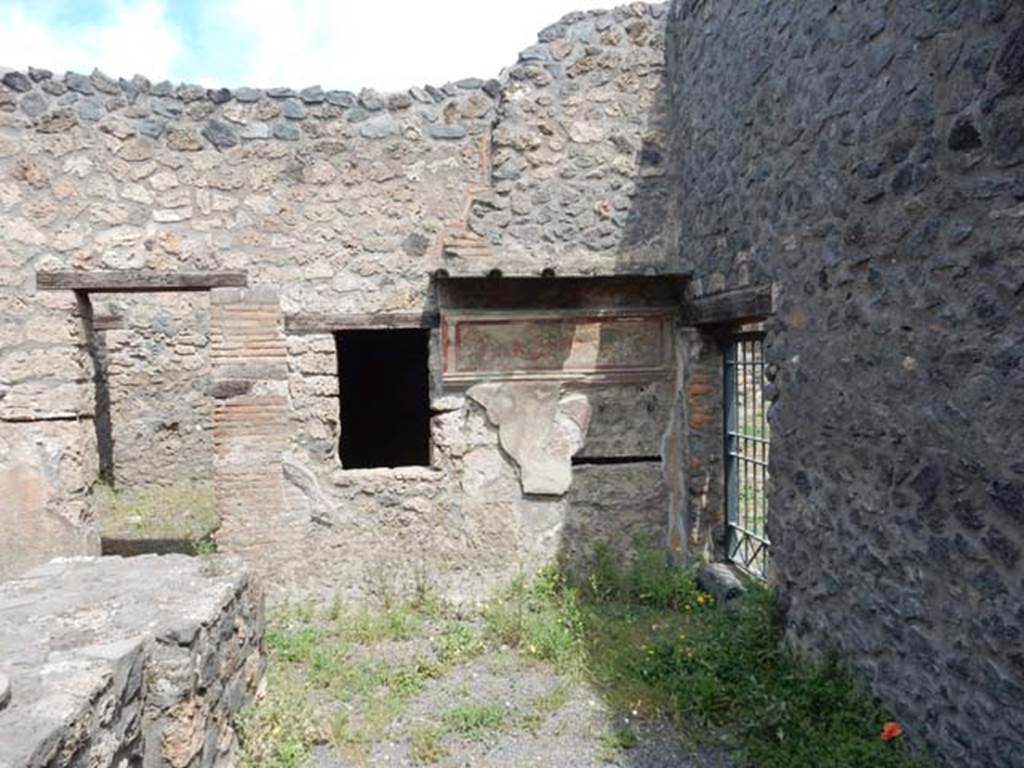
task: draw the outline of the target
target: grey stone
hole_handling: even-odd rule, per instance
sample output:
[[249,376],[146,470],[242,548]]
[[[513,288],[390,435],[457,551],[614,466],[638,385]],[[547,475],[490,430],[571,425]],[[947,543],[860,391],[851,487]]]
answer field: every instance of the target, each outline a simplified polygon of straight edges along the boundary
[[184,106],[180,101],[170,98],[158,98],[151,101],[151,108],[154,113],[160,116],[170,118],[176,118],[181,116],[184,110]]
[[407,109],[412,106],[412,98],[406,93],[392,93],[387,98],[387,107],[389,110],[396,111]]
[[403,240],[402,249],[408,256],[415,258],[419,258],[425,255],[430,245],[430,239],[418,232],[412,233]]
[[98,121],[106,114],[106,110],[100,102],[95,99],[82,99],[77,104],[77,111],[78,115],[82,120],[93,121]]
[[273,88],[267,89],[266,94],[270,97],[276,99],[294,98],[297,95],[293,89],[285,87],[277,87]]
[[132,123],[133,127],[140,133],[151,138],[159,138],[164,132],[166,125],[165,121],[150,119],[137,120]]
[[545,62],[550,62],[552,59],[550,49],[544,45],[535,45],[523,50],[519,55],[519,61],[524,62],[530,62],[534,61]]
[[296,126],[285,123],[278,122],[273,124],[273,135],[275,138],[287,141],[297,141],[300,136],[299,130]]
[[207,90],[203,86],[196,84],[186,84],[182,83],[175,90],[176,97],[187,103],[198,101],[206,97]]
[[201,133],[210,143],[219,148],[227,148],[235,146],[239,143],[238,137],[230,126],[218,120],[209,120]]
[[543,29],[538,35],[538,40],[542,43],[547,43],[564,37],[566,33],[566,26],[563,22],[558,22]]
[[712,595],[718,604],[726,604],[743,594],[746,590],[745,586],[732,567],[724,563],[708,563],[701,568],[698,575],[698,584],[702,590]]
[[135,82],[121,78],[118,81],[119,88],[129,103],[134,103],[143,92],[137,86]]
[[220,399],[228,399],[248,394],[252,389],[253,385],[253,381],[235,380],[220,380],[212,383],[210,393],[213,398]]
[[1024,23],[1015,29],[1009,36],[995,64],[995,70],[1004,81],[1013,84],[1024,82]]
[[90,77],[90,81],[97,91],[111,95],[120,93],[120,87],[117,81],[109,77],[98,69],[94,69]]
[[75,72],[67,72],[64,79],[64,84],[71,90],[86,95],[91,95],[95,93],[95,88],[89,77]]
[[304,103],[311,104],[318,104],[325,101],[326,96],[320,85],[315,85],[303,89],[299,92],[299,96]]
[[7,706],[11,699],[11,692],[9,680],[6,676],[0,673],[0,712]]
[[332,90],[325,93],[325,98],[328,103],[338,107],[347,108],[354,106],[355,102],[355,95],[347,91]]
[[360,105],[368,111],[378,111],[383,109],[386,105],[384,97],[376,91],[372,89],[365,89],[359,93],[358,101]]
[[170,82],[165,80],[151,86],[150,93],[152,96],[161,97],[170,97],[176,95],[175,86]]
[[427,93],[425,89],[417,87],[414,87],[409,89],[409,94],[411,98],[418,102],[428,104],[433,103],[433,98]]
[[34,92],[27,93],[20,101],[19,104],[21,111],[31,118],[37,117],[46,111],[48,107],[48,101],[42,94]]
[[980,134],[969,117],[964,117],[957,120],[950,132],[947,142],[948,148],[954,151],[966,151],[980,148],[982,145],[982,140]]
[[2,80],[3,84],[14,91],[21,92],[26,92],[32,89],[32,82],[29,77],[22,73],[17,71],[12,71],[3,75]]
[[497,99],[500,95],[502,90],[502,85],[500,81],[496,79],[491,79],[485,83],[482,89],[485,93],[493,99]]
[[374,114],[360,106],[356,106],[346,111],[345,120],[351,123],[359,123],[367,120]]
[[60,80],[49,79],[41,81],[40,88],[46,93],[55,96],[60,96],[66,94],[68,90],[67,86]]
[[232,98],[232,92],[226,88],[220,88],[207,90],[207,97],[213,104],[223,104],[229,102]]
[[246,87],[242,87],[234,90],[233,93],[235,99],[240,102],[247,103],[257,102],[263,98],[264,93],[263,90]]
[[485,85],[485,81],[479,78],[465,78],[456,82],[455,85],[459,88],[466,90],[477,90],[481,88]]
[[429,133],[432,138],[438,139],[455,140],[464,138],[467,134],[466,128],[462,126],[432,125],[429,130]]
[[53,78],[53,72],[49,70],[40,68],[30,67],[29,66],[28,73],[33,82],[39,82]]
[[306,109],[301,101],[293,98],[288,98],[281,103],[281,111],[284,117],[294,120],[300,120],[305,118],[306,114]]
[[393,116],[389,113],[383,113],[374,116],[361,123],[359,129],[359,134],[366,138],[376,139],[385,138],[394,135],[398,132],[398,126]]

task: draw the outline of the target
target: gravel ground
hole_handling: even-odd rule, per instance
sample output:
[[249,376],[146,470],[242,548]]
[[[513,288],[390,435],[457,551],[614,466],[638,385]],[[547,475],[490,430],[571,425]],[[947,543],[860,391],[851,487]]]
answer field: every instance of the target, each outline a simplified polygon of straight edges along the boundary
[[[347,763],[326,746],[316,747],[305,768],[349,768],[356,765],[405,767],[423,765],[482,768],[514,768],[536,766],[555,768],[596,768],[615,765],[621,768],[732,768],[725,758],[687,743],[669,722],[656,720],[626,722],[611,713],[598,694],[585,680],[565,680],[545,665],[510,651],[492,651],[454,667],[441,677],[429,680],[420,692],[405,703],[401,712],[392,722],[385,737],[370,747],[366,761]],[[468,735],[451,726],[450,715],[453,710],[472,711],[488,710],[496,720]],[[400,659],[423,649],[418,643],[386,643],[373,658]],[[433,732],[434,750],[429,758],[417,761],[412,739],[417,732]],[[626,729],[635,736],[627,745],[613,735]],[[363,658],[371,658],[372,647]]]

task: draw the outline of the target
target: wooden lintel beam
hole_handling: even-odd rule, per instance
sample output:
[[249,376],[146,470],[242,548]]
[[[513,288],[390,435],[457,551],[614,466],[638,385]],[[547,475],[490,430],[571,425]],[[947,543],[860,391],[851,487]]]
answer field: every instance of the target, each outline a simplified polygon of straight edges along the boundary
[[284,317],[285,331],[289,333],[327,333],[346,330],[401,329],[434,328],[439,326],[439,316],[437,312],[411,313],[342,314],[312,313],[289,314]]
[[772,298],[772,285],[767,284],[747,287],[696,297],[684,306],[683,320],[686,324],[695,326],[733,324],[761,320],[771,315],[773,311]]
[[123,316],[112,314],[107,315],[99,314],[95,314],[92,319],[93,330],[97,331],[120,330],[125,329],[125,321]]
[[245,272],[223,271],[197,272],[184,272],[153,270],[69,271],[38,271],[36,277],[37,290],[70,290],[86,292],[152,292],[203,291],[221,287],[247,287],[247,276]]

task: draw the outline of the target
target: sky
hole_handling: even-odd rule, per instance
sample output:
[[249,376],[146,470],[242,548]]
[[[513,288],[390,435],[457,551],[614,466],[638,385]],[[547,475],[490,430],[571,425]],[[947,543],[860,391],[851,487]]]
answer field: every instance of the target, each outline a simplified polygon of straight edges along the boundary
[[143,74],[155,82],[165,79],[211,86],[302,87],[319,84],[326,89],[360,89],[399,90],[414,85],[439,85],[466,77],[495,78],[503,67],[514,64],[518,51],[536,42],[536,33],[570,11],[585,8],[611,8],[626,0],[339,0],[0,0],[0,67],[26,69],[30,65],[62,73],[68,69],[87,74],[96,67],[115,78]]

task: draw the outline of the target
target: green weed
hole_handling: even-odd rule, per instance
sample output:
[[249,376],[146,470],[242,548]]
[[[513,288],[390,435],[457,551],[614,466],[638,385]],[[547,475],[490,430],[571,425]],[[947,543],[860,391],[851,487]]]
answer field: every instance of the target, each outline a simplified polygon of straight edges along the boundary
[[411,757],[416,765],[430,765],[438,762],[448,756],[448,751],[444,746],[441,739],[444,734],[443,729],[430,725],[418,727],[411,732],[409,736]]
[[478,740],[503,729],[509,716],[508,710],[500,704],[469,704],[456,707],[445,713],[443,720],[446,727],[450,732],[471,740]]
[[599,736],[599,747],[597,753],[598,758],[605,762],[615,762],[621,752],[632,749],[638,745],[639,739],[636,732],[633,728],[627,726],[606,731]]
[[522,578],[516,580],[506,594],[492,602],[485,610],[484,617],[490,636],[499,643],[519,650],[534,658],[552,663],[563,674],[576,674],[583,670],[585,660],[582,639],[582,614],[577,591],[557,571],[545,570],[530,585]]
[[744,768],[848,768],[867,764],[875,768],[909,768],[915,765],[898,742],[881,742],[879,732],[888,715],[857,685],[836,659],[820,665],[794,656],[782,647],[782,620],[772,594],[765,587],[752,583],[747,593],[727,608],[715,606],[710,596],[699,591],[692,572],[674,568],[658,552],[641,550],[631,569],[612,578],[599,552],[596,586],[591,575],[582,612],[589,671],[614,710],[632,716],[668,715],[681,724],[698,724],[706,731],[724,733],[740,766]]

